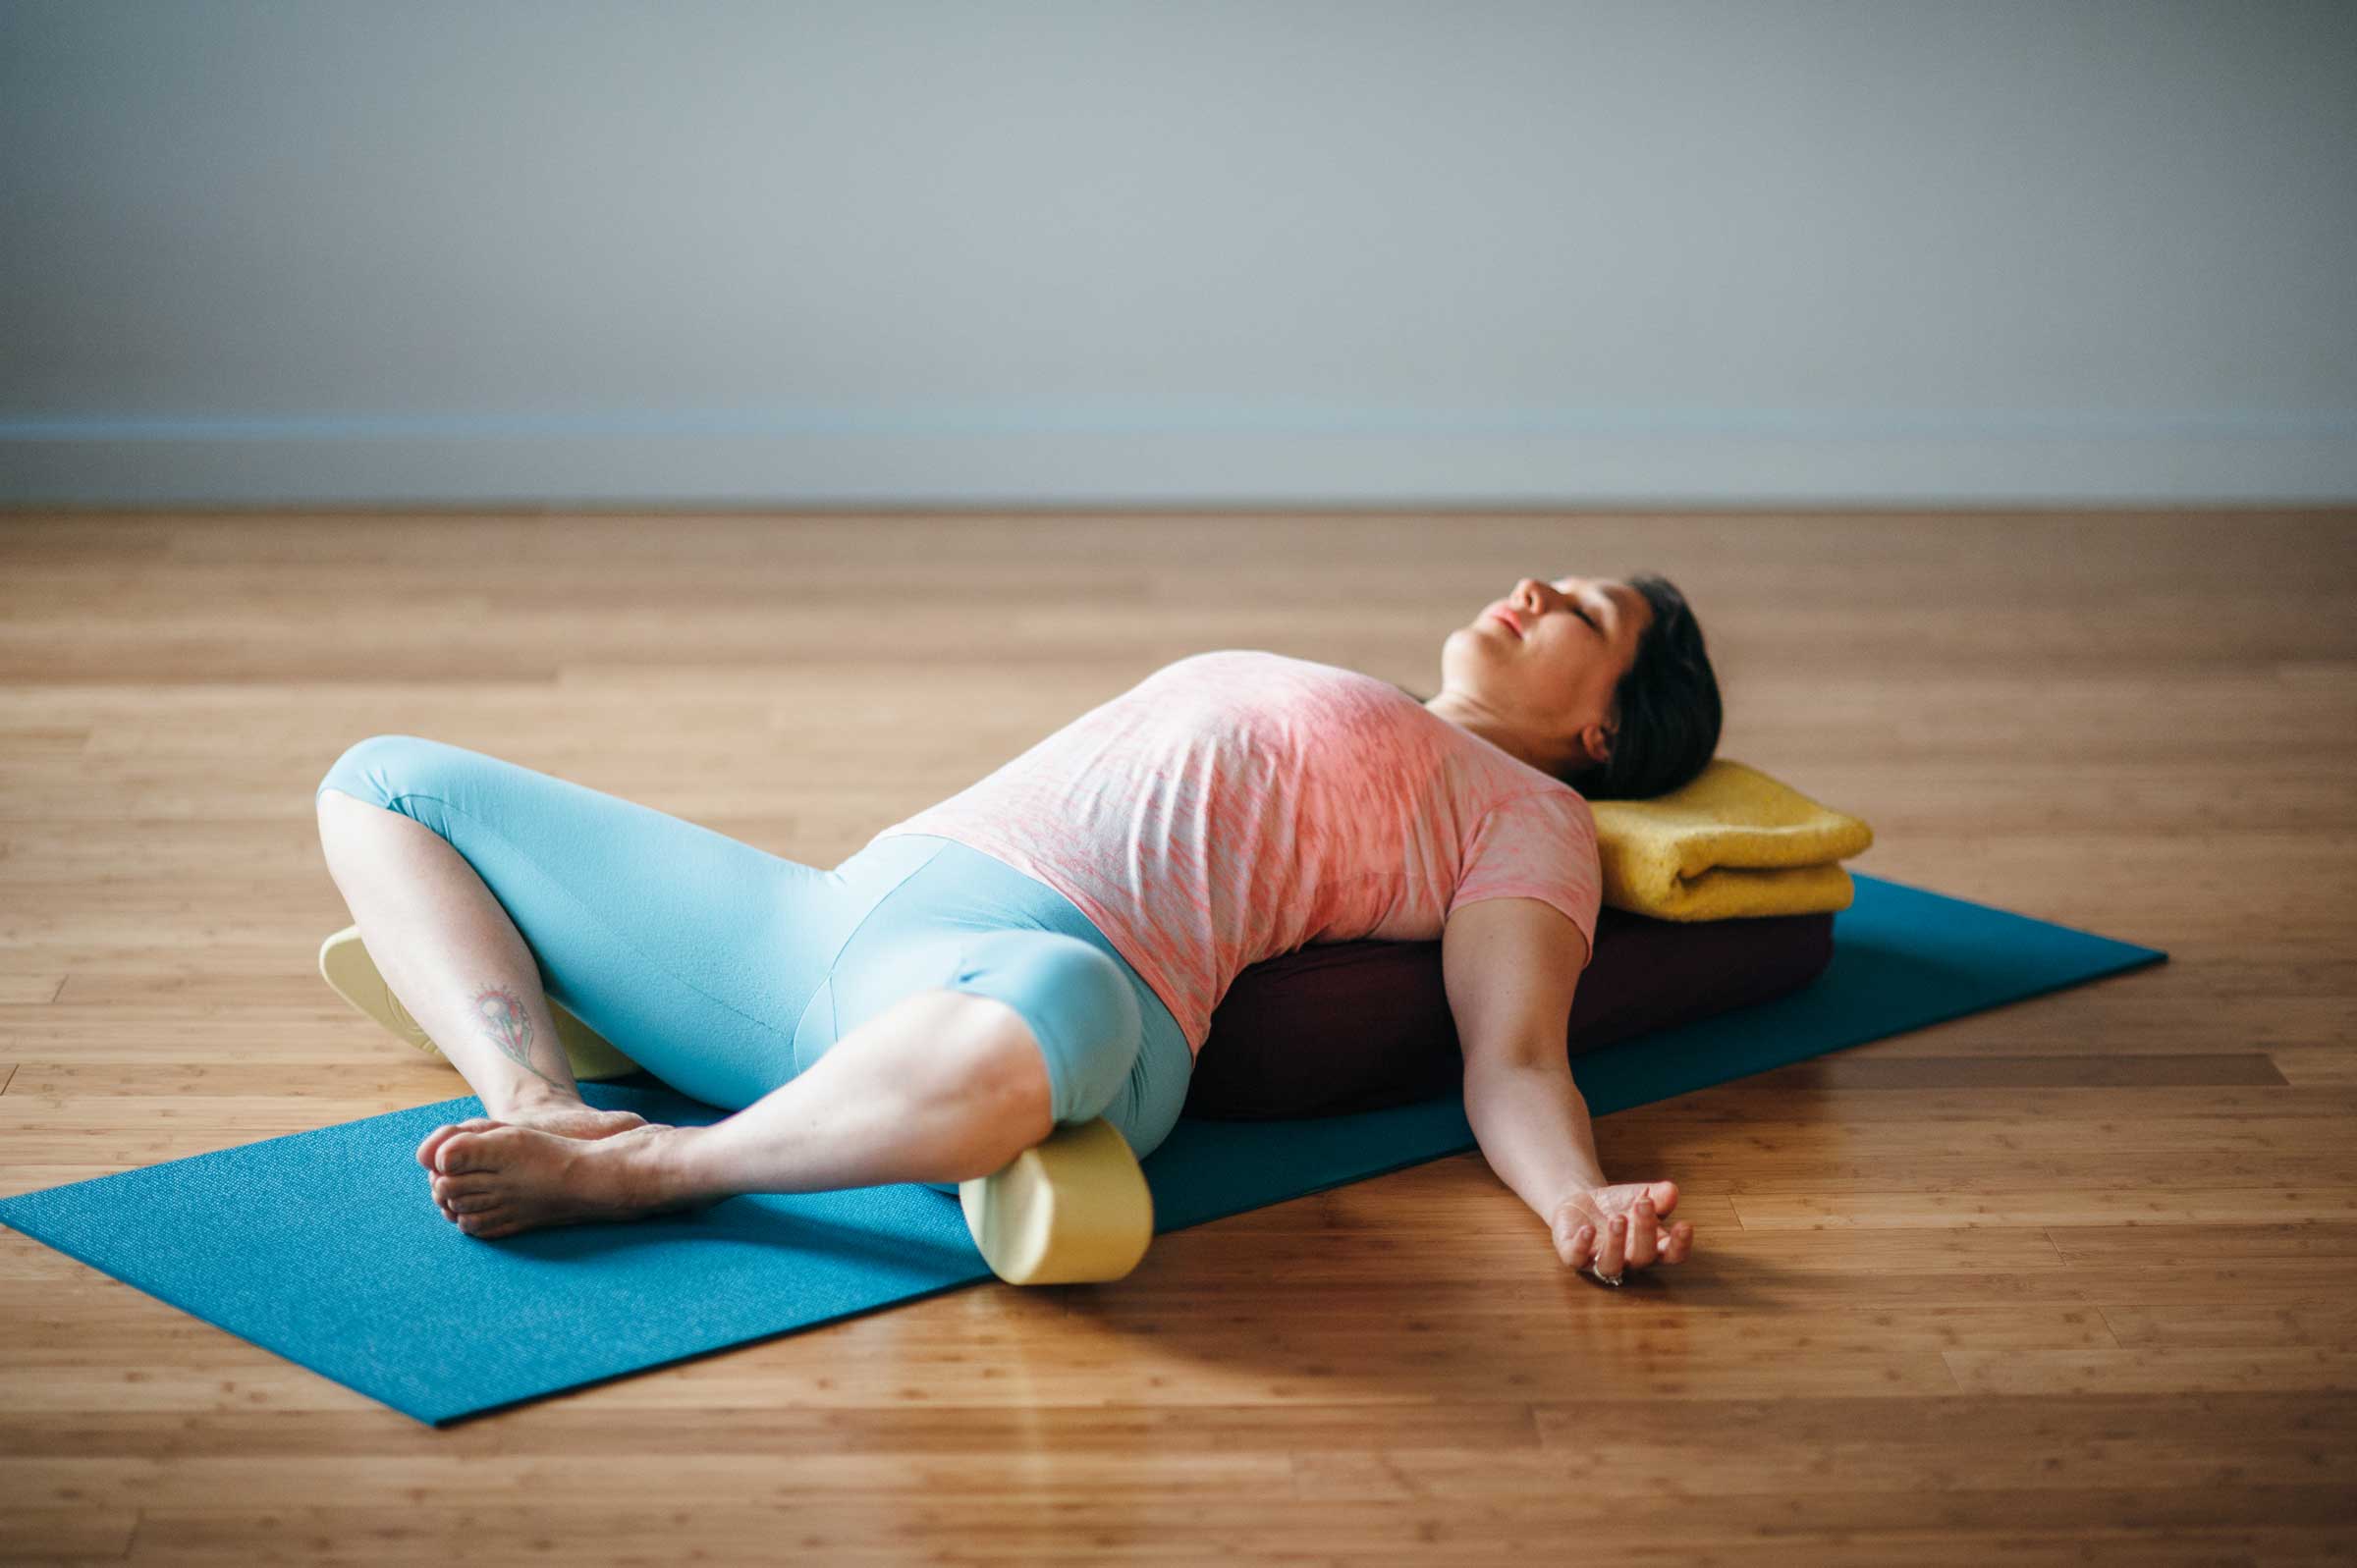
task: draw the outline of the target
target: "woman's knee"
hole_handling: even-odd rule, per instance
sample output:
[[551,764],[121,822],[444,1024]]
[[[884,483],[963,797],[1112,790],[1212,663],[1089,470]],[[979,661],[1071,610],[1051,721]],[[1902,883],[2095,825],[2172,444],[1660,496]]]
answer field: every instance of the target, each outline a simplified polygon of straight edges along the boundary
[[422,770],[438,743],[408,734],[379,733],[351,744],[331,765],[314,789],[314,803],[331,788],[372,805],[394,810],[400,796],[416,785]]

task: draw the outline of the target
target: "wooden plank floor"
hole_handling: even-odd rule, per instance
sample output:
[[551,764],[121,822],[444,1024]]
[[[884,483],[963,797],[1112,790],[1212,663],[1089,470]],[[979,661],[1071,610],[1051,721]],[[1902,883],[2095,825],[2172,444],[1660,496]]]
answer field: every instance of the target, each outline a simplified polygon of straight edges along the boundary
[[12,1232],[0,1233],[0,1558],[150,1563],[791,1560],[1014,1562],[2328,1562],[2357,1551],[2357,513],[1594,515],[114,515],[0,517],[0,1192],[29,1190],[463,1094],[457,1078],[344,1008],[313,971],[316,942],[349,919],[319,855],[310,790],[345,744],[377,731],[419,733],[512,758],[824,866],[1175,658],[1221,646],[1271,648],[1435,690],[1442,639],[1523,574],[1667,572],[1702,615],[1728,703],[1723,749],[1872,823],[1879,840],[1852,868],[2169,950],[2170,962],[1600,1121],[1608,1171],[1681,1180],[1699,1229],[1694,1260],[1615,1294],[1563,1273],[1536,1217],[1470,1154],[1160,1238],[1136,1273],[1113,1286],[976,1287],[434,1432]]

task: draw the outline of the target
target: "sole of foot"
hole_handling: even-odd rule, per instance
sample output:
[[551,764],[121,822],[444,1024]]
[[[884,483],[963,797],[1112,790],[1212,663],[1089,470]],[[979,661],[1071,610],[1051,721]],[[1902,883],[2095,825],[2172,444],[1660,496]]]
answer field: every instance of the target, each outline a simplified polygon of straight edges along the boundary
[[669,1127],[641,1127],[597,1140],[573,1139],[524,1126],[480,1118],[439,1131],[419,1157],[433,1170],[432,1195],[445,1216],[468,1235],[489,1240],[550,1226],[632,1221],[701,1206],[692,1200],[650,1200],[638,1175],[647,1141],[670,1133]]

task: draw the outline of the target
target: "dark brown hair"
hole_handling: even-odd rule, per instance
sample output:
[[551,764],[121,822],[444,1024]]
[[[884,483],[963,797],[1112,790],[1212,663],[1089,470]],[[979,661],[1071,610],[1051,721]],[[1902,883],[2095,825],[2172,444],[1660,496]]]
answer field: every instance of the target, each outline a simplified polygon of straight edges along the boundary
[[1641,573],[1626,580],[1647,599],[1654,615],[1631,665],[1616,686],[1614,701],[1620,717],[1608,761],[1579,770],[1568,769],[1559,777],[1589,799],[1647,798],[1674,790],[1697,777],[1714,757],[1724,722],[1721,696],[1700,624],[1680,590],[1659,574]]

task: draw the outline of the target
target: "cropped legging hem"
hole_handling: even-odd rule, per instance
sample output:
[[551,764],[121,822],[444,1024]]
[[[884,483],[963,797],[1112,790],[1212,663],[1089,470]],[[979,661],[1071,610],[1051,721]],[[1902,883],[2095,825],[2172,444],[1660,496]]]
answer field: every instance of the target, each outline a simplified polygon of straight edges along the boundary
[[[1072,1126],[1103,1115],[1144,1161],[1176,1126],[1191,1071],[1191,1053],[1170,1009],[1080,909],[1050,886],[968,846],[933,835],[882,835],[830,871],[785,859],[678,817],[471,750],[416,736],[384,733],[355,743],[318,784],[411,818],[444,838],[479,875],[532,952],[544,991],[668,1087],[722,1109],[740,1109],[798,1075],[843,1037],[911,993],[934,988],[990,997],[1012,1007],[1027,1024],[1045,1058],[1056,1123]],[[927,1182],[954,1195],[958,1182]]]

